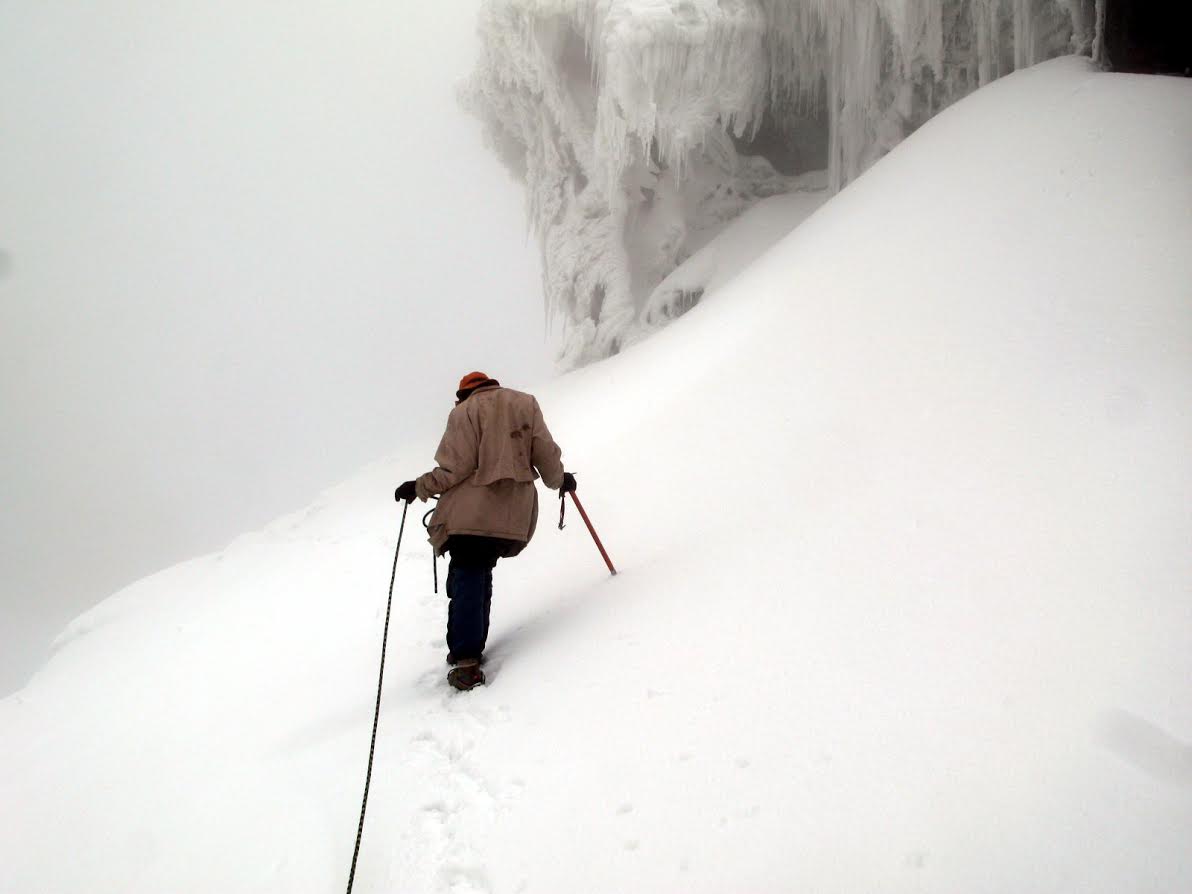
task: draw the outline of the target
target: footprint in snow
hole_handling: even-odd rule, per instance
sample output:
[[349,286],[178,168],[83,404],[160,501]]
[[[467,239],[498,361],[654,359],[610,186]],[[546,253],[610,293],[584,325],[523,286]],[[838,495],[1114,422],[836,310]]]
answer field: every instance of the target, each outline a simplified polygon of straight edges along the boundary
[[475,866],[449,865],[443,867],[440,873],[443,889],[451,894],[490,894],[491,887],[483,869]]

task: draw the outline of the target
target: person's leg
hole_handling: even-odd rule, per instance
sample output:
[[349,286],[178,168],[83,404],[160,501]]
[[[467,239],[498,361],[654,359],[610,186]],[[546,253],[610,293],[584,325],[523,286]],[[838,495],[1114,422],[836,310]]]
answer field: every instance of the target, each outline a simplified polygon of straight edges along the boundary
[[486,643],[490,626],[491,604],[493,592],[492,577],[492,571],[496,563],[495,556],[492,561],[494,563],[486,569],[485,580],[485,593],[483,619],[483,635]]
[[490,628],[491,606],[493,594],[493,577],[492,572],[500,557],[506,555],[511,545],[509,541],[495,538],[483,538],[485,542],[482,546],[482,554],[478,559],[485,567],[485,592],[483,626],[485,640],[486,642]]
[[483,563],[477,563],[473,551],[465,544],[452,544],[448,545],[451,553],[447,580],[448,608],[447,645],[453,660],[479,658],[483,650],[487,634],[487,578],[488,570]]
[[447,642],[451,660],[456,661],[481,657],[489,632],[492,591],[492,571],[499,557],[509,546],[504,540],[480,536],[457,535],[450,538],[447,548],[451,555],[447,583],[449,602]]

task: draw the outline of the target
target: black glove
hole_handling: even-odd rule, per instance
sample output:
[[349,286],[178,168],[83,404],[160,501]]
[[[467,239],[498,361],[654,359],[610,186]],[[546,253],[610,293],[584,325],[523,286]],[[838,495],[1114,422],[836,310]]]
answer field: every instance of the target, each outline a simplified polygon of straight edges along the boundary
[[562,484],[560,488],[560,495],[575,492],[577,488],[577,483],[573,474],[569,472],[564,472]]
[[397,488],[395,492],[395,500],[399,502],[403,501],[412,502],[416,497],[416,485],[415,481],[406,481]]

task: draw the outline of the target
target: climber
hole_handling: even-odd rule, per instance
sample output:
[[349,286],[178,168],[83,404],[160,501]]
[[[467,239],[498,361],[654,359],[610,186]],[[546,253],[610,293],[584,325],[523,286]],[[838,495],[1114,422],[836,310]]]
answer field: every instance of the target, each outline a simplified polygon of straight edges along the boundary
[[538,402],[532,395],[502,387],[498,381],[481,372],[471,372],[460,380],[456,406],[449,415],[446,429],[435,455],[436,468],[412,481],[405,481],[394,493],[399,502],[441,496],[429,524],[429,539],[436,554],[449,553],[447,641],[450,685],[465,691],[486,681],[480,665],[488,633],[492,586],[492,571],[498,559],[519,555],[533,536],[538,514],[537,477],[561,495],[576,490],[575,477],[563,469],[561,451],[546,427]]

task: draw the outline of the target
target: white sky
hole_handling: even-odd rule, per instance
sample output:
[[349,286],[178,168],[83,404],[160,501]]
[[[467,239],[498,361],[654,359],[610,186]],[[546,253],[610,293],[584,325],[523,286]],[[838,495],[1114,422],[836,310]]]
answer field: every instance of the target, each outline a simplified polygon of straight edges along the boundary
[[407,429],[439,424],[460,374],[479,367],[513,385],[531,386],[550,372],[542,332],[536,250],[525,234],[521,191],[482,145],[479,124],[459,110],[453,90],[472,65],[477,0],[427,4],[395,0],[358,0],[349,6],[305,0],[104,0],[98,3],[0,0],[0,581],[0,696],[20,686],[45,657],[49,640],[68,619],[121,586],[306,504],[322,488],[393,448]]

